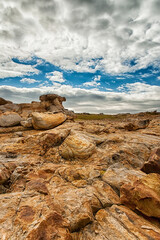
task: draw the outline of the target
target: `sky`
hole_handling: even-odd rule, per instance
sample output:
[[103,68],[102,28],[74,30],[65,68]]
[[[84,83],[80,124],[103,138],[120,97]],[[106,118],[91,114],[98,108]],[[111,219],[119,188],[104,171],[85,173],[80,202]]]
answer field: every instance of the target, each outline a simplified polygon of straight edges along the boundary
[[16,103],[38,101],[40,95],[50,93],[54,93],[66,97],[65,107],[76,112],[104,113],[108,114],[127,113],[134,113],[138,112],[160,110],[160,0],[0,0],[0,97],[10,100]]

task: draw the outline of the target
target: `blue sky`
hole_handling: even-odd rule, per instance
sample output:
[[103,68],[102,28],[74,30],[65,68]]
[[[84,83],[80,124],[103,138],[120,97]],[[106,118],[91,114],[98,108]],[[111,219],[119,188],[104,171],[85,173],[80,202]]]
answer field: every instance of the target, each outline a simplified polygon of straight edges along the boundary
[[38,100],[39,94],[56,93],[67,98],[66,107],[78,112],[112,113],[149,111],[160,110],[160,19],[159,15],[160,9],[160,4],[159,0],[135,0],[131,1],[125,0],[103,0],[99,1],[93,0],[60,0],[43,0],[39,1],[35,0],[21,0],[17,2],[12,0],[2,0],[0,4],[0,79],[0,96],[5,98],[14,102],[30,102],[34,100]]

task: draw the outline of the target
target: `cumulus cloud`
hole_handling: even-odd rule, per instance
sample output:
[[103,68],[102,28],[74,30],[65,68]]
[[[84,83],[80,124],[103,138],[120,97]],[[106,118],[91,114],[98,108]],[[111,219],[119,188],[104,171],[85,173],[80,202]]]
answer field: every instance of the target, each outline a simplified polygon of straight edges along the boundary
[[52,72],[46,75],[46,76],[51,82],[55,84],[55,82],[62,83],[64,83],[66,81],[63,77],[63,73],[58,71],[53,71],[55,72]]
[[[158,67],[160,59],[159,53],[160,51],[160,24],[159,17],[160,7],[159,0],[134,0],[130,1],[126,0],[103,0],[99,1],[95,0],[43,0],[39,1],[35,0],[21,0],[17,1],[11,0],[1,0],[0,5],[0,20],[1,24],[0,33],[0,57],[1,77],[14,76],[21,76],[25,73],[35,72],[35,69],[30,66],[24,67],[18,65],[16,70],[5,68],[5,63],[13,65],[12,58],[15,57],[22,59],[26,59],[35,55],[67,70],[72,70],[82,72],[86,71],[93,72],[97,70],[103,70],[110,74],[117,74],[134,71],[152,65]],[[136,60],[134,66],[129,63],[132,59]]]
[[99,75],[97,76],[95,76],[93,81],[83,83],[83,86],[86,87],[96,87],[100,86],[100,82],[99,82],[101,78],[101,76]]
[[0,86],[0,96],[14,102],[30,102],[34,100],[37,101],[40,95],[50,93],[55,93],[62,96],[66,97],[67,101],[64,103],[65,107],[75,111],[76,112],[81,112],[100,113],[102,112],[112,114],[119,112],[119,113],[132,112],[130,113],[145,111],[152,111],[156,110],[160,111],[160,104],[159,106],[160,98],[160,87],[142,83],[141,82],[133,84],[127,84],[125,87],[129,89],[129,91],[113,92],[115,91],[109,92],[110,91],[105,92],[96,90],[90,90],[78,88],[73,88],[72,86],[66,85],[48,87],[30,88],[19,88],[8,86]]
[[20,82],[25,83],[32,84],[39,81],[37,81],[37,80],[29,78],[24,78],[20,80]]

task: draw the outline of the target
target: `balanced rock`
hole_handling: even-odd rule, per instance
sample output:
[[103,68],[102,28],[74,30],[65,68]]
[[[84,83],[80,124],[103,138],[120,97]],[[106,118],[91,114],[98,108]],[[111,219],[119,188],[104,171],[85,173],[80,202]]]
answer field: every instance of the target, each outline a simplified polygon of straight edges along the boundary
[[155,173],[152,173],[147,175],[141,179],[130,183],[131,184],[125,184],[121,187],[120,194],[121,203],[126,205],[132,209],[136,209],[138,210],[147,216],[160,218],[160,175]]
[[145,162],[141,170],[146,173],[160,173],[160,148],[158,148],[154,150],[148,160],[148,161]]
[[62,157],[69,160],[76,159],[86,159],[92,155],[94,153],[95,149],[95,145],[93,141],[88,137],[84,134],[74,131],[71,132],[71,133],[65,140],[60,147],[60,153]]
[[36,112],[32,113],[32,123],[34,128],[37,129],[50,129],[55,127],[61,124],[65,121],[67,117],[63,113],[59,113],[55,114],[47,112],[45,113],[41,113]]
[[3,114],[0,116],[0,126],[3,127],[9,127],[19,125],[21,120],[22,120],[19,114],[17,113],[11,112],[13,113],[7,112]]

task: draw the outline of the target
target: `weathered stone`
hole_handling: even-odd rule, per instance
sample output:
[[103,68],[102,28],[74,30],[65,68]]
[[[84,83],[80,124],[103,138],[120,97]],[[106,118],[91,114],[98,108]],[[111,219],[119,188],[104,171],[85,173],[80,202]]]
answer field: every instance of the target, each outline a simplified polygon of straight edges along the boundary
[[129,123],[124,126],[125,129],[129,131],[135,131],[133,130],[143,129],[147,127],[148,127],[148,126],[150,122],[150,120],[148,119],[144,120],[135,121],[134,123]]
[[10,178],[12,173],[16,167],[17,166],[13,163],[11,162],[7,162],[9,163],[0,164],[0,184],[3,184],[5,182]]
[[60,146],[59,150],[62,157],[69,160],[76,159],[86,159],[90,156],[95,152],[95,145],[93,142],[93,141],[83,134],[82,133],[73,131],[65,140],[61,146]]
[[33,127],[32,122],[32,118],[29,118],[20,122],[23,127],[28,128],[32,128]]
[[160,218],[160,175],[155,173],[152,173],[147,175],[141,179],[136,181],[134,181],[128,184],[124,184],[121,188],[120,192],[121,194],[121,202],[126,205],[133,209],[136,209],[140,211],[144,214],[150,217],[156,217]]
[[0,215],[0,239],[11,240],[11,239],[16,240],[21,240],[25,239],[30,240],[39,240],[43,239],[48,240],[55,239],[68,240],[72,240],[71,236],[69,232],[69,226],[62,216],[58,208],[52,204],[52,202],[48,196],[38,194],[33,192],[16,193],[4,194],[0,195],[1,208]]
[[136,180],[140,179],[145,176],[146,176],[146,174],[138,170],[128,169],[122,166],[118,167],[117,168],[117,164],[114,165],[108,168],[106,172],[104,173],[102,177],[103,181],[107,182],[108,184],[117,189],[120,190],[120,187],[125,183],[130,183]]
[[159,173],[160,175],[160,148],[158,148],[154,150],[148,160],[148,161],[145,162],[141,170],[146,173]]
[[20,124],[21,118],[19,114],[13,112],[13,113],[8,112],[3,114],[0,116],[0,126],[3,127],[8,127],[15,126]]
[[124,206],[120,206],[114,205],[110,208],[102,209],[98,211],[95,217],[96,220],[92,223],[88,225],[78,233],[74,233],[72,234],[73,240],[93,240],[91,239],[98,240],[106,240],[104,239],[111,240],[147,240],[151,239],[158,240],[160,239],[160,229],[135,213],[126,207]]
[[35,112],[33,113],[32,114],[32,123],[34,128],[37,129],[50,129],[55,127],[63,123],[66,119],[66,115],[65,115],[62,113],[53,114],[51,113],[41,113]]

